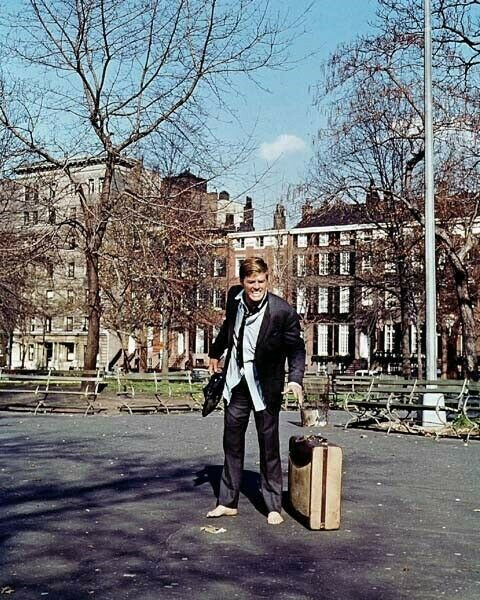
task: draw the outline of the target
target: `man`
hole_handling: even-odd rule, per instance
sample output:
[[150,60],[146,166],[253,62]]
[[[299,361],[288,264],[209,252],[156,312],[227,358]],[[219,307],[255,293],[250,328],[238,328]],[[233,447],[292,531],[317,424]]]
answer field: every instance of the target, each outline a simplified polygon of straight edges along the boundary
[[[245,436],[251,409],[254,413],[260,452],[261,490],[267,508],[269,524],[279,524],[284,521],[281,512],[282,488],[282,473],[279,444],[279,414],[283,393],[291,391],[300,403],[303,399],[302,385],[305,366],[305,346],[300,334],[299,317],[291,306],[283,299],[267,291],[268,279],[268,267],[262,258],[247,258],[240,267],[240,286],[234,286],[229,290],[226,309],[226,317],[211,348],[209,368],[210,374],[219,370],[219,359],[227,352],[224,365],[226,380],[223,396],[225,400],[225,419],[223,440],[225,459],[217,507],[208,513],[207,517],[233,516],[238,513],[237,507],[244,460]],[[286,359],[288,363],[288,383],[284,392],[285,370]]]

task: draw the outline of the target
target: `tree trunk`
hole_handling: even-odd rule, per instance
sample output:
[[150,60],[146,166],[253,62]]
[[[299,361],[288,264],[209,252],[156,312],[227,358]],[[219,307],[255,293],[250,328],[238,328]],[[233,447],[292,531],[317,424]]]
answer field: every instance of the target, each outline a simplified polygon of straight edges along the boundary
[[468,281],[468,275],[465,269],[460,269],[455,263],[453,266],[461,320],[463,327],[463,336],[465,360],[465,376],[469,379],[478,380],[478,360],[476,350],[475,321],[472,301],[470,295]]
[[408,313],[404,305],[401,308],[402,315],[401,317],[402,321],[401,340],[402,366],[402,374],[404,378],[410,378],[411,374],[410,349],[410,323]]
[[441,342],[441,378],[445,380],[448,376],[448,328],[444,326],[440,326]]
[[139,361],[138,362],[138,373],[146,372],[147,368],[147,334],[145,326],[142,326],[139,332],[137,339],[137,349]]
[[410,349],[410,323],[408,307],[408,291],[406,283],[405,260],[399,260],[397,264],[399,283],[400,289],[399,294],[401,325],[401,340],[402,374],[404,378],[410,378],[411,374]]
[[99,350],[99,344],[101,317],[101,307],[99,267],[99,254],[114,201],[112,186],[115,164],[115,159],[114,155],[109,155],[106,162],[104,177],[103,188],[95,204],[89,204],[88,200],[82,190],[80,195],[85,225],[85,256],[88,292],[88,331],[84,362],[84,370],[95,370],[97,366],[97,358]]
[[8,368],[12,370],[12,358],[13,346],[14,334],[12,330],[10,333],[9,331],[8,346]]
[[422,339],[420,326],[417,321],[416,325],[417,347],[417,379],[423,379],[423,370],[422,347]]
[[122,370],[126,373],[130,371],[130,367],[128,353],[128,335],[125,341],[125,337],[122,332],[117,329],[116,328],[115,333],[120,343],[121,359]]
[[163,346],[161,366],[161,373],[168,373],[169,361],[169,323],[166,319],[162,321],[162,332]]
[[99,278],[99,267],[97,254],[87,251],[85,254],[86,262],[88,293],[88,329],[84,363],[85,370],[95,370],[97,367],[97,358],[99,350],[100,323],[101,313],[100,289]]

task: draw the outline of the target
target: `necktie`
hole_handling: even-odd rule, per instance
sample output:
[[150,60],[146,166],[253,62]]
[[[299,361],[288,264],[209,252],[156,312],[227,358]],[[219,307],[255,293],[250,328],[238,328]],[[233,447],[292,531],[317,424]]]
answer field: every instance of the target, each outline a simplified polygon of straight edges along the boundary
[[244,365],[243,356],[243,345],[244,333],[246,322],[247,316],[247,312],[244,312],[243,318],[240,327],[237,340],[237,362],[240,369],[242,369]]

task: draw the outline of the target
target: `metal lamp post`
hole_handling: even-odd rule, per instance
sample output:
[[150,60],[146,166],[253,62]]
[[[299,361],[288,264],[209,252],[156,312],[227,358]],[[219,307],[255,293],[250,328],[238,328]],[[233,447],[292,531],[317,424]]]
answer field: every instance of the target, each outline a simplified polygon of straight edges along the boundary
[[[424,116],[425,146],[425,269],[426,291],[426,370],[427,380],[436,381],[437,377],[437,348],[436,305],[436,274],[435,251],[435,217],[434,194],[433,145],[432,96],[432,48],[430,0],[424,0]],[[445,425],[445,411],[423,410],[423,426],[434,427]],[[432,392],[424,395],[423,404],[428,406],[443,407],[443,395],[434,392],[436,386],[432,386]]]

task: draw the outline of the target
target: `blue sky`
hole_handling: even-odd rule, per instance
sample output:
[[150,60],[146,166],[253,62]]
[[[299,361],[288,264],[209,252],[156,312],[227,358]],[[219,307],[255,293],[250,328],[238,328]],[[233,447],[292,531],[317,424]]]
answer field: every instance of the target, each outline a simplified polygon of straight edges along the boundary
[[[302,181],[312,152],[312,138],[322,121],[312,104],[313,100],[311,89],[320,79],[320,64],[339,43],[351,40],[357,35],[369,31],[369,22],[374,18],[377,0],[314,0],[306,24],[307,32],[293,45],[292,54],[296,57],[307,57],[292,69],[285,72],[274,71],[265,73],[261,85],[268,90],[258,88],[253,83],[242,89],[242,97],[229,99],[239,116],[241,126],[234,123],[225,126],[225,134],[228,139],[239,139],[253,131],[253,143],[256,149],[249,161],[239,169],[235,177],[222,177],[211,186],[220,190],[224,188],[243,201],[246,194],[252,196],[256,210],[256,226],[271,226],[273,208],[284,196],[288,186]],[[295,0],[295,11],[309,6],[309,0]],[[287,0],[273,0],[273,5],[288,5]],[[268,173],[255,185],[255,179],[268,168]],[[287,207],[289,213],[293,213],[293,207]]]
[[[339,43],[346,42],[367,31],[377,9],[377,0],[270,0],[272,10],[289,11],[291,15],[299,15],[310,6],[304,25],[305,33],[296,40],[290,50],[292,59],[298,60],[293,67],[287,70],[264,71],[261,76],[262,88],[245,78],[235,82],[241,93],[231,92],[225,99],[237,118],[233,118],[231,114],[217,115],[210,125],[216,129],[216,135],[230,142],[244,143],[247,139],[253,150],[249,159],[234,171],[221,175],[210,184],[210,189],[229,191],[232,197],[243,202],[246,195],[253,196],[257,227],[271,226],[273,210],[278,202],[285,202],[285,196],[288,186],[303,183],[312,153],[312,139],[321,124],[321,119],[313,104],[312,88],[321,78],[320,65],[336,47]],[[17,8],[17,0],[0,0],[0,4],[5,8]],[[292,223],[295,219],[293,206],[286,205]]]

